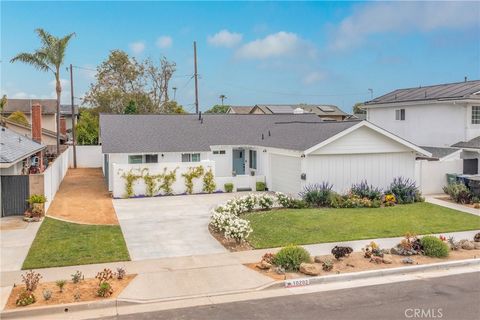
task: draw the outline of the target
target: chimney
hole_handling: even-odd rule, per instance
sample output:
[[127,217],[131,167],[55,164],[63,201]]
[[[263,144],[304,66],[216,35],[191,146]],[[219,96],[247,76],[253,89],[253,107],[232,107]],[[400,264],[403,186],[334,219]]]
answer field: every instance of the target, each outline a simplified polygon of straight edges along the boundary
[[66,135],[66,121],[65,117],[61,116],[63,117],[60,117],[60,134],[62,135]]
[[40,104],[36,103],[32,105],[31,110],[31,116],[32,124],[31,128],[32,140],[37,141],[35,142],[41,143],[42,129],[42,108]]

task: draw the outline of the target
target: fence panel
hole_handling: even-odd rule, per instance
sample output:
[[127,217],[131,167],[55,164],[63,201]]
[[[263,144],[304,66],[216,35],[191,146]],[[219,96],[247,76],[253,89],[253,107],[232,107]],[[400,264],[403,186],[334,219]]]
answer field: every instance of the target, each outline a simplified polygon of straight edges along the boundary
[[1,191],[2,217],[7,216],[22,215],[28,208],[28,204],[27,200],[29,196],[29,175],[13,175],[11,176],[1,176]]

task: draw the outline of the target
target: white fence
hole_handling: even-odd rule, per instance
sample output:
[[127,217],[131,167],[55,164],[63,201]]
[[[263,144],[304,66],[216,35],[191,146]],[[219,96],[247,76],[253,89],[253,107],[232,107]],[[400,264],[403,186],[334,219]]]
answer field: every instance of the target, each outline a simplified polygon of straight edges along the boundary
[[[101,148],[101,145],[94,145],[90,146],[76,146],[77,168],[101,168],[103,161],[103,156]],[[73,148],[71,145],[68,150],[69,154],[69,167],[74,168],[73,157]]]
[[424,194],[434,194],[443,193],[442,189],[447,183],[446,174],[459,173],[463,172],[463,159],[456,159],[458,160],[437,161],[417,160],[415,167],[415,175],[417,183],[420,187],[421,192]]
[[53,200],[66,173],[68,169],[69,159],[69,150],[66,150],[52,163],[49,166],[43,173],[44,179],[44,194],[48,200],[45,204],[45,210],[47,210]]

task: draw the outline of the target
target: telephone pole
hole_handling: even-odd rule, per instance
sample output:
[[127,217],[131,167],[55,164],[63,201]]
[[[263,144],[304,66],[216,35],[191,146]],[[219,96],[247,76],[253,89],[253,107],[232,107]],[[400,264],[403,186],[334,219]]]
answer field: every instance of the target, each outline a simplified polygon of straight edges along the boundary
[[76,147],[75,117],[76,117],[75,111],[74,100],[74,95],[73,74],[73,67],[71,63],[70,66],[70,74],[71,94],[71,107],[72,127],[72,137],[73,157],[74,166],[75,170],[77,168]]
[[172,100],[176,101],[176,93],[177,87],[174,87],[172,88],[174,92],[174,99]]
[[195,89],[195,106],[196,114],[200,113],[199,112],[198,92],[198,82],[197,63],[197,58],[196,41],[193,42],[194,52],[194,71]]

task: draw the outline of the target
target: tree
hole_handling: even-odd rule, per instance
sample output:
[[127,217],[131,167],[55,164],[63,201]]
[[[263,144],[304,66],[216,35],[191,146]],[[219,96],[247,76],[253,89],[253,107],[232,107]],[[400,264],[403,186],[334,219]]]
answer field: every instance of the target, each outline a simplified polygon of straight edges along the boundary
[[163,109],[163,104],[168,101],[168,84],[176,68],[175,63],[168,61],[165,57],[161,59],[159,65],[155,64],[150,58],[140,62],[123,51],[119,50],[114,50],[110,52],[109,57],[97,67],[96,81],[91,86],[89,91],[86,95],[85,102],[98,107],[100,112],[111,113],[125,113],[125,109],[131,101],[135,102],[138,113],[154,113],[165,112]]
[[56,93],[57,103],[56,114],[57,132],[56,137],[57,143],[57,155],[60,155],[60,107],[61,93],[62,89],[60,79],[60,69],[63,64],[67,47],[70,40],[76,33],[70,33],[63,37],[57,37],[49,33],[43,29],[40,28],[35,30],[41,41],[41,47],[32,53],[20,53],[10,60],[11,63],[18,61],[31,65],[40,71],[51,72],[54,74],[56,85]]
[[4,119],[3,121],[4,112],[4,108],[8,102],[6,94],[5,96],[4,94],[0,100],[0,115],[1,117],[0,124],[3,123]]
[[353,107],[353,113],[356,114],[366,114],[366,110],[360,107],[364,104],[362,103],[355,103],[355,105]]
[[162,113],[175,114],[186,114],[186,112],[183,108],[183,106],[179,104],[175,101],[169,101],[162,104],[162,109],[164,112]]
[[221,104],[223,107],[224,103],[224,99],[227,99],[227,96],[223,94],[222,93],[219,97],[221,100]]
[[99,118],[91,111],[85,108],[80,113],[80,118],[76,126],[77,140],[78,145],[94,145],[98,144],[99,124]]
[[130,101],[126,108],[125,107],[124,114],[137,114],[137,109],[135,101]]
[[214,105],[213,107],[205,112],[206,113],[224,114],[227,113],[228,110],[230,106],[226,105]]
[[14,122],[24,125],[28,126],[29,124],[28,120],[24,113],[20,111],[15,111],[6,119],[8,119]]

